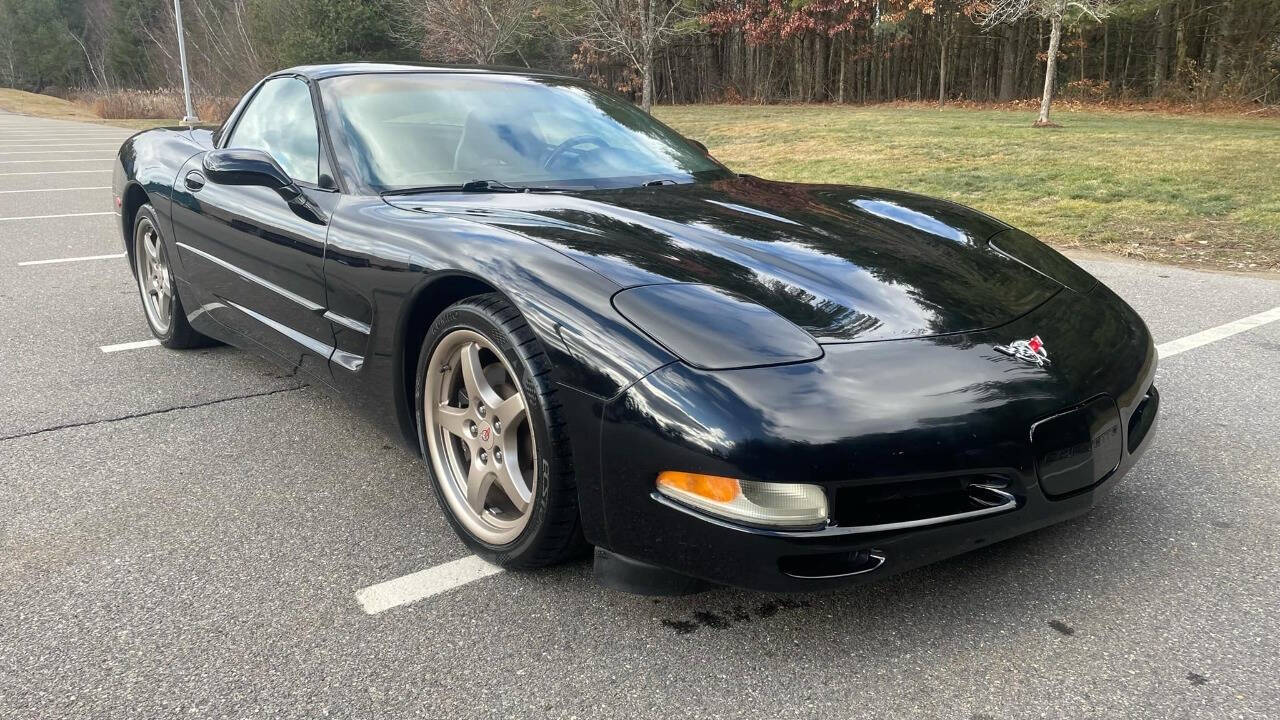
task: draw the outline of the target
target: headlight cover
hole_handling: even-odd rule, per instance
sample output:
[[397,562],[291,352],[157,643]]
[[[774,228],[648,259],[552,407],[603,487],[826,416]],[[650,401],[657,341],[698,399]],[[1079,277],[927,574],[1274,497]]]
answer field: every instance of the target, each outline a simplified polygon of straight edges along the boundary
[[810,335],[775,312],[744,298],[708,285],[677,283],[641,286],[620,291],[613,298],[614,307],[629,321],[686,363],[700,369],[719,370],[800,362],[818,359],[823,355],[822,349]]
[[666,471],[659,474],[655,487],[660,494],[718,517],[750,525],[792,529],[824,527],[828,521],[828,507],[825,493],[820,486],[809,484],[760,482],[677,471]]
[[1057,251],[1027,233],[1016,229],[1010,229],[1001,232],[991,238],[989,244],[996,250],[1002,254],[1078,293],[1084,294],[1093,289],[1097,282],[1096,278]]

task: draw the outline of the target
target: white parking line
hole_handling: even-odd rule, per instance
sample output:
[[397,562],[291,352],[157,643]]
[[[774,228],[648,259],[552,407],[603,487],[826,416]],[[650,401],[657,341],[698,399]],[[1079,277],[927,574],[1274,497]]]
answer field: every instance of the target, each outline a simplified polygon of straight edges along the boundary
[[1280,319],[1280,306],[1269,310],[1209,329],[1172,341],[1157,346],[1157,350],[1161,360],[1181,353],[1225,338]]
[[110,157],[104,158],[63,159],[20,160],[0,160],[0,164],[22,164],[45,163],[90,162],[100,162],[113,160],[116,158]]
[[43,171],[21,172],[0,172],[0,176],[17,176],[40,175],[68,174],[77,173],[112,173],[111,169],[107,168],[105,169],[69,170],[57,171]]
[[[86,152],[81,148],[80,150],[54,150],[16,151],[0,150],[0,155],[29,154],[73,154]],[[115,145],[110,143],[102,143],[96,145],[105,146],[110,146]],[[62,162],[67,160],[56,160]]]
[[33,147],[67,147],[90,146],[110,146],[116,144],[109,138],[96,142],[45,143],[4,143],[0,144],[0,148],[15,147],[22,147],[26,148]]
[[74,262],[99,260],[116,259],[125,257],[125,253],[120,253],[116,254],[88,256],[48,259],[17,262],[17,266],[29,266],[55,264]]
[[102,353],[112,353],[137,349],[159,346],[159,340],[154,339],[123,343],[99,347]]
[[456,560],[365,588],[356,593],[356,599],[367,614],[374,614],[432,596],[495,574],[503,572],[503,568],[489,563],[473,555]]
[[41,189],[5,190],[0,190],[0,194],[28,193],[41,192],[53,192],[74,191],[95,190],[110,189],[110,186],[91,186],[89,187],[46,188]]
[[4,138],[11,140],[40,142],[49,141],[74,140],[125,140],[129,135],[122,134],[82,133],[51,134],[45,133],[5,133]]
[[[437,595],[504,571],[504,569],[488,563],[473,555],[364,588],[356,592],[355,598],[365,612],[371,615]],[[1158,345],[1156,349],[1161,360],[1280,319],[1280,306],[1266,311]]]
[[72,213],[29,216],[0,217],[0,221],[19,221],[57,218],[78,217],[108,215],[115,215],[116,211],[104,211],[102,212]]

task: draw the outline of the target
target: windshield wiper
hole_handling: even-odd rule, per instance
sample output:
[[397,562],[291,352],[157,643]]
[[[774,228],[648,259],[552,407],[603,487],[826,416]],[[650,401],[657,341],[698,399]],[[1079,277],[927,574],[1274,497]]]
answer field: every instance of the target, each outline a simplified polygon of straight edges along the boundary
[[474,180],[463,185],[462,190],[468,192],[492,191],[501,192],[561,192],[578,190],[583,188],[547,186],[529,185],[511,186],[496,181],[482,180]]
[[467,192],[522,192],[522,188],[513,187],[497,181],[491,180],[471,180],[461,186],[462,191]]
[[480,179],[469,181],[460,185],[439,185],[404,188],[385,191],[380,194],[384,196],[402,195],[439,192],[524,192],[525,189],[510,186],[497,181]]

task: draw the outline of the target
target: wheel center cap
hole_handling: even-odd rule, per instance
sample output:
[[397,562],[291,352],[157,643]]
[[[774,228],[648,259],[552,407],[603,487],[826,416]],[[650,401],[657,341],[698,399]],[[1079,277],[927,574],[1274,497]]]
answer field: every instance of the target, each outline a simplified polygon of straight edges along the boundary
[[483,443],[489,443],[493,435],[491,426],[487,423],[480,423],[477,435],[478,439]]

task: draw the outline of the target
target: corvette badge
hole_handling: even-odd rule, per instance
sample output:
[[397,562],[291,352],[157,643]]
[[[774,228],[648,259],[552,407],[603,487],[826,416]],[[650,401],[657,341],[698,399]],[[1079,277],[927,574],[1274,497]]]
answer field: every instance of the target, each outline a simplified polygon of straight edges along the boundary
[[1049,364],[1048,355],[1043,342],[1037,334],[1028,340],[1019,340],[1012,342],[1008,345],[995,345],[994,349],[1002,353],[1039,366]]

